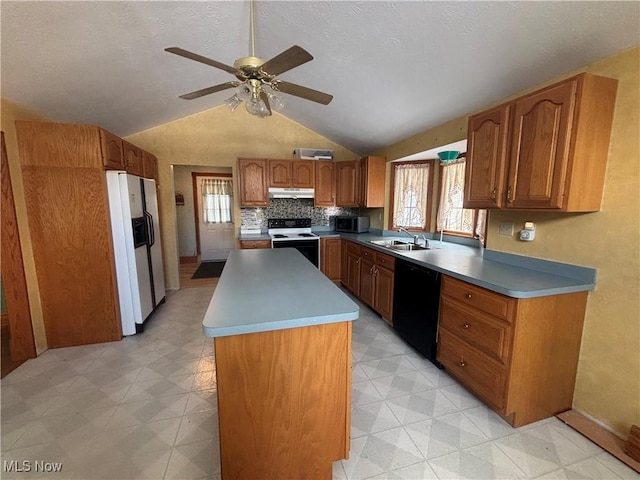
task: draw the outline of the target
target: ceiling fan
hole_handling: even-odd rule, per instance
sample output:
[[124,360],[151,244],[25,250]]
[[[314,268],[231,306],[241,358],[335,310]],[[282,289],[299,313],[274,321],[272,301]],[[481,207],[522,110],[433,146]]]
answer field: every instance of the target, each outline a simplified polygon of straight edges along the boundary
[[312,55],[299,46],[295,45],[268,60],[255,56],[255,43],[253,9],[253,0],[250,2],[251,56],[238,58],[234,63],[233,67],[178,47],[168,47],[165,51],[223,70],[235,76],[239,81],[231,81],[181,95],[180,98],[190,100],[221,91],[237,87],[237,93],[224,102],[234,110],[243,100],[249,113],[262,117],[271,115],[271,101],[275,107],[282,107],[282,102],[277,93],[281,92],[316,102],[325,105],[331,102],[333,96],[307,87],[276,79],[277,76],[313,59]]

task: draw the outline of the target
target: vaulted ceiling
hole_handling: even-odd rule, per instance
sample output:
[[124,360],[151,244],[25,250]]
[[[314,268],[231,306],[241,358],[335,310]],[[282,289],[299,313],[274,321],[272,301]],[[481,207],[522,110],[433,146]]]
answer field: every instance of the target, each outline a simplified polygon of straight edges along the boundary
[[[570,1],[499,2],[255,1],[256,55],[267,59],[296,44],[313,54],[314,60],[281,75],[281,79],[332,94],[334,98],[328,107],[287,95],[283,115],[362,155],[397,141],[609,55],[640,43],[640,2]],[[2,1],[0,5],[1,25],[1,96],[57,121],[97,124],[123,137],[130,134],[220,105],[234,92],[229,90],[188,101],[177,98],[182,94],[235,79],[229,73],[164,52],[165,47],[178,46],[229,65],[250,53],[249,3],[245,1],[205,2],[169,1]]]

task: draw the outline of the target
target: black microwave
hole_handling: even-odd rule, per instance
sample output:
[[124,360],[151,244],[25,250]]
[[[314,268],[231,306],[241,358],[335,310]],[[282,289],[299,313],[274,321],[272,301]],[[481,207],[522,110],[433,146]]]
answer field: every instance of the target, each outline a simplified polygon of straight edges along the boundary
[[339,232],[356,233],[361,233],[368,232],[370,227],[370,217],[366,216],[336,216],[335,221],[335,230]]

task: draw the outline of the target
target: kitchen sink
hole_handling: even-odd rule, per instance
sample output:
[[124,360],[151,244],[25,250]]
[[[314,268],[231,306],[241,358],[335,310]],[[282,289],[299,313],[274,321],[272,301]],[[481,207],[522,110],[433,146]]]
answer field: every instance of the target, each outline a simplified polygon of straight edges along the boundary
[[371,240],[370,243],[380,246],[388,248],[392,250],[401,251],[428,250],[432,248],[399,240]]

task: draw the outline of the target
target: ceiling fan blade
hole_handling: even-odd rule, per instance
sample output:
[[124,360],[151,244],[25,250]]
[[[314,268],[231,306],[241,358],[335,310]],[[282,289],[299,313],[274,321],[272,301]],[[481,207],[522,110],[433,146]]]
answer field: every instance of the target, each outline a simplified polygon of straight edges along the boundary
[[283,81],[276,81],[275,84],[278,90],[285,93],[303,98],[325,105],[329,104],[332,100],[333,96],[322,92],[305,87],[295,84]]
[[263,101],[264,102],[269,113],[268,114],[269,116],[273,114],[272,113],[268,97],[267,93],[263,90],[261,90],[260,96]]
[[236,82],[228,82],[203,89],[192,92],[179,96],[179,98],[190,100],[198,98],[207,95],[220,91],[235,87],[239,84]]
[[237,73],[237,69],[233,67],[224,64],[208,58],[185,50],[177,47],[170,47],[165,49],[165,51],[196,61],[203,63],[208,65],[225,71],[234,75]]
[[261,67],[262,71],[267,73],[272,76],[276,76],[303,64],[313,59],[313,56],[301,47],[295,45],[266,62]]

